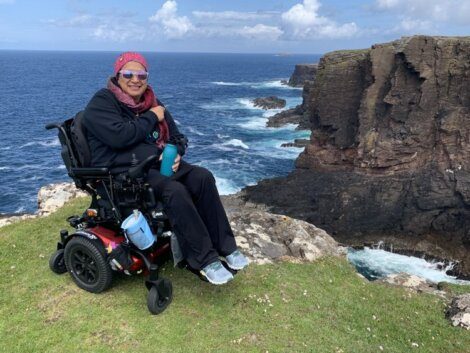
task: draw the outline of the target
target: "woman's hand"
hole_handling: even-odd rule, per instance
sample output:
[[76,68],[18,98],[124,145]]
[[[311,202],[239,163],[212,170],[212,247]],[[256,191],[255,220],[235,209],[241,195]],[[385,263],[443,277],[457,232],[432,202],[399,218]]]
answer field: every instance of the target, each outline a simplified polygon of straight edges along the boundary
[[165,108],[162,106],[158,106],[150,109],[150,111],[151,111],[156,114],[159,121],[160,122],[164,120],[164,116]]
[[[172,167],[173,172],[176,172],[179,168],[180,163],[181,159],[181,157],[178,153],[175,159],[174,163]],[[159,158],[160,162],[162,160],[163,156],[163,154],[161,154]]]
[[180,162],[181,161],[181,157],[178,153],[175,159],[174,163],[172,167],[172,169],[175,173],[179,168]]

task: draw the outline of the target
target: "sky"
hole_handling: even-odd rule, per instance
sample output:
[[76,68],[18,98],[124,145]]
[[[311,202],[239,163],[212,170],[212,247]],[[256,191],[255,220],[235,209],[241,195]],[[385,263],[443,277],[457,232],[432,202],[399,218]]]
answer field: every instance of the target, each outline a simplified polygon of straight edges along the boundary
[[274,0],[105,0],[0,0],[0,49],[55,50],[95,50],[114,51],[133,50],[157,52],[217,52],[240,53],[289,53],[322,54],[331,50],[367,48],[376,43],[383,43],[405,36],[418,34],[456,36],[470,35],[470,0]]

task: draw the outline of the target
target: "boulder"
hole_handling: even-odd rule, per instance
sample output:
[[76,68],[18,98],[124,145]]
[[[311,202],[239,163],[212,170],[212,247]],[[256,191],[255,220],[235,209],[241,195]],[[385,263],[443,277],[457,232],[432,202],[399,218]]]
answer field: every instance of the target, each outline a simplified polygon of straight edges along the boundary
[[47,215],[55,211],[62,206],[67,202],[73,198],[80,197],[84,197],[89,195],[81,190],[77,189],[73,183],[62,182],[64,183],[52,184],[41,187],[38,193],[38,209],[37,213],[41,216]]
[[281,260],[302,261],[313,261],[323,256],[340,256],[345,254],[345,249],[339,247],[335,240],[323,230],[303,221],[294,219],[284,215],[279,215],[273,214],[263,211],[254,211],[250,212],[243,211],[231,213],[229,217],[232,228],[234,232],[237,243],[241,250],[255,263],[268,263]]
[[377,279],[377,283],[385,283],[390,285],[403,287],[413,292],[422,293],[428,293],[438,295],[445,298],[447,293],[438,289],[438,285],[426,280],[424,278],[406,273],[399,273],[397,274],[392,274],[378,280]]
[[470,293],[465,294],[454,297],[446,313],[447,318],[450,320],[453,326],[459,326],[470,330]]
[[76,186],[72,183],[62,182],[64,183],[51,184],[41,187],[38,193],[38,209],[35,214],[9,215],[0,219],[0,227],[19,221],[32,218],[35,218],[39,216],[46,216],[55,211],[73,198],[88,196],[88,194],[76,188]]
[[279,109],[284,108],[286,104],[286,100],[279,98],[275,96],[268,96],[270,97],[265,97],[257,98],[252,101],[255,107],[258,107],[266,110],[271,109]]

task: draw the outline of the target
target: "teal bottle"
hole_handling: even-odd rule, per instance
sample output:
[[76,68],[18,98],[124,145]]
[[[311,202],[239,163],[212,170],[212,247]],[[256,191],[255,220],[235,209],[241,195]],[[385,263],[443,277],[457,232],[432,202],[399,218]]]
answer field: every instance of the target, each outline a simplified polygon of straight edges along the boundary
[[175,159],[177,155],[177,148],[175,145],[171,144],[166,144],[165,149],[164,147],[163,154],[161,163],[160,172],[161,174],[169,177],[169,176],[173,175],[173,172],[172,167],[174,163]]

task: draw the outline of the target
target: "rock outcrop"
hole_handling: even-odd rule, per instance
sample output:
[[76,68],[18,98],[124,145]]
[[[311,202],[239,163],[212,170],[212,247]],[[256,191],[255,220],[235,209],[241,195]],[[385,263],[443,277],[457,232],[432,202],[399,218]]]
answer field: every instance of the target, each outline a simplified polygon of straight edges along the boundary
[[266,125],[268,127],[279,127],[286,124],[298,124],[297,130],[310,130],[312,125],[311,126],[310,115],[308,109],[309,104],[308,98],[313,87],[314,81],[306,81],[303,87],[302,96],[303,100],[302,104],[299,105],[294,108],[286,110],[276,114],[273,116],[268,118]]
[[390,285],[396,286],[403,287],[410,291],[418,293],[427,293],[437,295],[441,297],[446,298],[446,292],[438,289],[438,285],[428,281],[423,278],[418,276],[405,273],[399,273],[397,274],[392,274],[378,280],[377,279],[377,283],[384,283]]
[[289,80],[287,84],[294,87],[303,87],[306,81],[313,81],[315,80],[318,64],[299,64],[295,65],[294,71]]
[[429,254],[460,261],[460,271],[470,276],[470,147],[470,37],[440,37],[414,36],[383,44],[379,44],[365,50],[331,52],[320,60],[315,80],[306,97],[303,105],[312,125],[312,133],[310,143],[296,161],[297,169],[286,178],[267,180],[246,189],[248,200],[269,205],[272,211],[305,220],[323,228],[342,242],[356,245],[364,241],[380,240],[384,236],[403,242],[423,243]]
[[448,310],[447,309],[446,315],[451,322],[453,326],[459,326],[470,330],[470,294],[463,294],[453,298],[453,299]]
[[304,115],[304,112],[302,108],[302,105],[298,105],[297,107],[283,111],[274,115],[274,116],[268,118],[266,125],[268,127],[273,127],[277,128],[287,124],[298,124],[297,130],[306,130],[310,129],[311,124],[307,115]]
[[313,261],[323,256],[345,256],[346,248],[339,246],[335,240],[323,230],[309,223],[286,216],[269,213],[264,208],[248,203],[243,202],[239,195],[221,197],[238,245],[243,252],[254,262],[260,264],[283,260],[298,262],[303,261]]
[[[222,196],[222,200],[239,246],[252,262],[262,264],[282,260],[299,262],[304,261],[312,261],[324,256],[344,256],[347,250],[342,247],[329,235],[323,230],[303,221],[294,219],[287,216],[268,213],[264,207],[244,202],[240,195]],[[74,198],[88,195],[77,188],[73,183],[61,183],[43,186],[38,193],[38,210],[36,214],[11,217],[0,220],[0,227],[23,219],[39,217],[48,215],[61,207],[68,201]]]
[[46,216],[55,211],[73,198],[87,196],[86,193],[76,188],[74,184],[63,182],[65,183],[51,184],[41,187],[38,193],[38,211],[34,214],[28,214],[9,216],[0,218],[0,227],[16,222],[40,216]]
[[262,97],[254,99],[253,102],[254,106],[257,107],[267,110],[270,109],[279,109],[284,108],[286,104],[286,100],[279,98],[275,96],[271,96],[267,97]]

